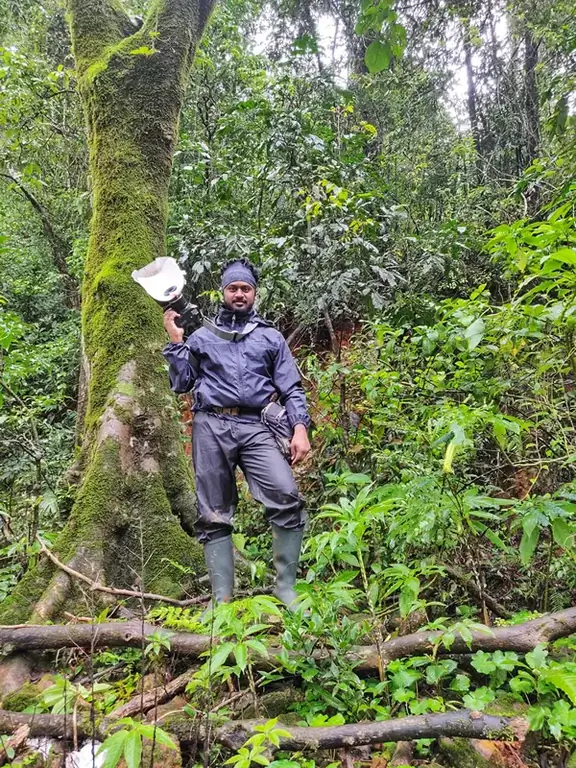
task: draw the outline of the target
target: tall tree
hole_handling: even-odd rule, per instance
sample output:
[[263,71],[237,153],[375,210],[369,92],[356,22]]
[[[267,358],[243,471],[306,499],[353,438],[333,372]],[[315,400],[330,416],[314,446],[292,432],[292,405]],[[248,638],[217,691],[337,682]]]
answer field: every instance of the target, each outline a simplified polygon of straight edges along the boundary
[[[131,272],[165,252],[168,188],[180,112],[193,56],[215,0],[151,0],[143,24],[133,20],[118,0],[68,0],[69,21],[79,88],[86,116],[93,212],[82,288],[82,327],[84,362],[88,384],[88,399],[83,423],[78,494],[70,516],[54,548],[60,559],[102,582],[115,586],[137,585],[165,594],[177,593],[181,576],[169,561],[196,564],[197,550],[175,517],[189,524],[194,508],[188,464],[183,452],[160,349],[163,339],[161,312],[131,279]],[[74,596],[71,578],[44,562],[25,576],[11,599],[4,604],[0,619],[7,623],[31,617],[42,620],[54,615]]]

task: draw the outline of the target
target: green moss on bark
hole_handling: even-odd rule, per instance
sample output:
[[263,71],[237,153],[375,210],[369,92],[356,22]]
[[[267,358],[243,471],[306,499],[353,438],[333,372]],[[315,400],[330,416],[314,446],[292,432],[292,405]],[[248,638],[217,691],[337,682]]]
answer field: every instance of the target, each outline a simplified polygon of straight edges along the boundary
[[23,685],[19,690],[5,697],[2,701],[2,708],[9,711],[18,712],[24,712],[26,708],[38,702],[42,692],[42,690],[35,684],[28,682]]
[[439,750],[444,763],[452,768],[494,768],[494,762],[484,757],[475,749],[473,740],[459,738],[447,739],[440,739]]
[[0,624],[18,624],[28,621],[34,609],[35,604],[39,600],[47,586],[54,571],[53,566],[44,560],[31,568],[24,576],[13,591],[10,596],[5,599],[0,606]]

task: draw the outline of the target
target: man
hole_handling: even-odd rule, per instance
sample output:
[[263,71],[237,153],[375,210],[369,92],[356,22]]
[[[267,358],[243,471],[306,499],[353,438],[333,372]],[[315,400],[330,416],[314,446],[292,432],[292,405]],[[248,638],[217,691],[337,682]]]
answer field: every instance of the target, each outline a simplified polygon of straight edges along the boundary
[[176,313],[170,309],[164,316],[164,325],[171,339],[163,353],[168,362],[171,388],[176,392],[194,391],[193,457],[198,504],[198,516],[195,526],[198,539],[203,545],[214,598],[217,603],[231,601],[234,587],[234,565],[231,535],[237,498],[235,472],[237,465],[242,469],[253,497],[264,505],[273,532],[273,558],[276,574],[274,595],[294,611],[297,596],[294,589],[303,536],[304,520],[303,507],[290,466],[282,454],[271,431],[261,421],[261,410],[277,397],[285,407],[293,434],[290,445],[292,465],[305,458],[310,450],[307,431],[310,421],[298,369],[283,336],[255,313],[254,307],[258,278],[255,268],[246,259],[229,263],[222,272],[223,305],[212,326],[202,327],[183,340],[183,330],[175,325]]

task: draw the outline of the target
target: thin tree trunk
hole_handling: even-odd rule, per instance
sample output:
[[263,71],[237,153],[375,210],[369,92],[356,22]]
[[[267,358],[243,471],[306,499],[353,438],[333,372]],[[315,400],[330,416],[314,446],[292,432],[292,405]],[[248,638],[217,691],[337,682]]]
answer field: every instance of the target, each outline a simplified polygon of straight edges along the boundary
[[[534,162],[538,155],[540,140],[540,119],[539,98],[536,75],[537,66],[539,61],[538,46],[530,30],[526,28],[524,36],[525,59],[524,74],[524,107],[525,117],[524,121],[525,143],[525,158],[524,167],[528,167]],[[539,187],[535,184],[527,193],[528,210],[531,216],[536,212],[539,206]]]
[[467,101],[468,113],[472,136],[476,153],[476,162],[477,174],[480,180],[483,172],[483,164],[481,135],[479,125],[478,108],[478,104],[473,64],[472,59],[472,47],[470,26],[468,21],[464,21],[464,36],[463,43],[465,63],[467,79]]

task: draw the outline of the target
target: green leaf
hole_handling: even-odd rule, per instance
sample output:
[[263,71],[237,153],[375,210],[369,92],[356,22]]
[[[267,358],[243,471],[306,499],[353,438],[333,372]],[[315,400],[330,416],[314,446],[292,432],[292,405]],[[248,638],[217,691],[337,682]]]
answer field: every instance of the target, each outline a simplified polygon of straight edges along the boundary
[[140,733],[136,730],[130,732],[125,741],[124,750],[124,757],[127,764],[127,768],[140,768],[140,764],[142,752],[142,738]]
[[457,692],[465,692],[469,690],[470,686],[470,681],[467,676],[462,674],[457,674],[454,679],[450,685],[450,689]]
[[554,539],[559,546],[566,549],[571,545],[571,541],[574,535],[573,527],[563,518],[559,517],[551,521],[551,526]]
[[551,254],[548,258],[568,264],[572,265],[576,265],[576,250],[569,248],[562,248],[557,251]]
[[475,349],[481,341],[485,332],[485,321],[481,318],[477,318],[473,323],[466,328],[464,335],[464,337],[467,341],[468,352]]
[[230,642],[227,642],[218,647],[212,654],[210,661],[210,668],[212,672],[214,672],[225,664],[228,658],[234,652],[234,644]]
[[156,727],[155,732],[154,738],[156,742],[171,749],[177,750],[177,745],[167,732],[160,728]]
[[255,638],[251,638],[246,641],[246,645],[254,650],[258,654],[266,659],[268,656],[268,650],[262,641]]
[[368,47],[365,54],[365,63],[370,73],[376,73],[388,68],[392,56],[392,52],[389,44],[375,39]]
[[546,672],[544,678],[546,682],[552,685],[566,694],[572,703],[572,704],[576,706],[576,673],[568,673],[563,669],[554,669]]
[[139,55],[150,56],[156,54],[158,51],[147,46],[141,46],[141,47],[134,49],[130,51],[130,55]]
[[107,738],[100,747],[97,754],[105,753],[105,760],[102,768],[115,768],[121,758],[125,742],[128,737],[130,732],[125,730],[121,730],[116,732]]
[[539,670],[546,666],[546,658],[549,654],[549,653],[544,644],[540,643],[530,652],[525,655],[525,661],[531,669]]
[[239,667],[242,672],[246,669],[247,665],[247,648],[245,643],[240,643],[235,646],[234,653],[235,658],[237,663]]
[[488,704],[495,700],[496,695],[494,691],[487,687],[483,686],[467,694],[463,698],[463,702],[466,708],[481,711],[485,709]]
[[482,674],[490,674],[496,670],[496,665],[492,659],[491,654],[481,651],[477,651],[472,657],[470,662],[473,668],[478,672]]
[[540,530],[536,527],[529,532],[525,530],[522,537],[519,548],[522,564],[527,565],[531,560],[539,540],[540,534]]

